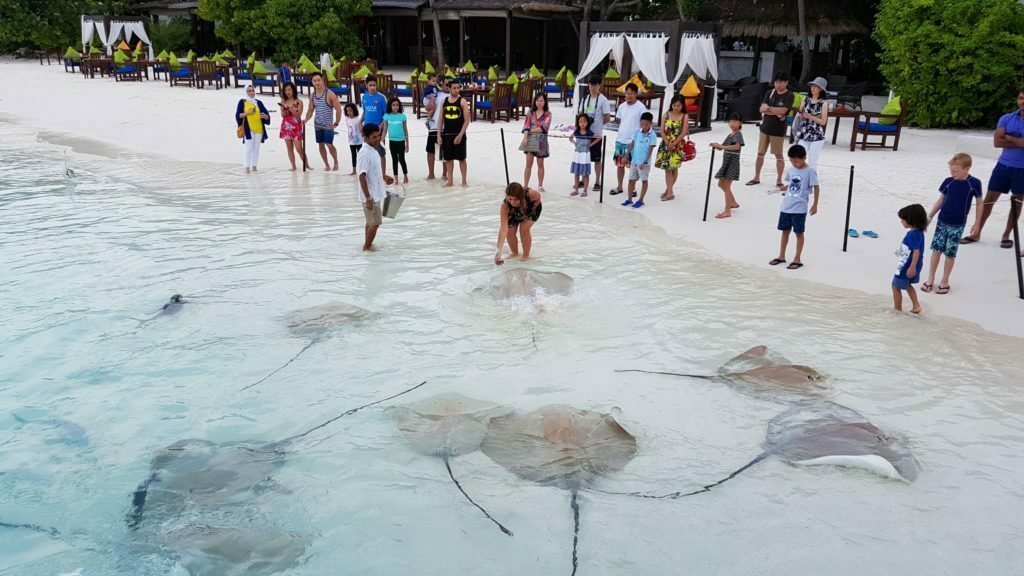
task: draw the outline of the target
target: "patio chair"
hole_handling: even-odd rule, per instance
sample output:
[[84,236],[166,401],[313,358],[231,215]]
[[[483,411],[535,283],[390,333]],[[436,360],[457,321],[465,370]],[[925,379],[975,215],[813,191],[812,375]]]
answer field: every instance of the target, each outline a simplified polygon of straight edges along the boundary
[[404,81],[393,82],[393,95],[403,102],[403,105],[412,105],[415,111],[416,95],[415,85]]
[[234,68],[235,88],[243,86],[243,82],[248,85],[252,80],[252,74],[248,70],[246,61],[240,61],[238,66]]
[[76,58],[64,58],[63,60],[65,71],[69,73],[73,73],[77,72],[76,67],[80,69],[81,67],[81,57]]
[[543,86],[543,90],[550,101],[562,101],[565,107],[571,107],[572,94],[571,87],[568,86],[567,73],[563,73],[562,78],[557,80],[552,79],[550,82],[545,80]]
[[413,112],[417,120],[426,117],[426,110],[422,103],[423,98],[424,88],[428,82],[424,80],[417,80],[412,83],[413,96],[413,100],[412,104],[413,108]]
[[393,76],[389,74],[378,74],[375,75],[377,82],[377,91],[383,95],[388,99],[395,95],[395,88]]
[[847,87],[839,93],[836,99],[838,106],[843,106],[849,109],[862,110],[862,98],[866,90],[867,82],[860,82]]
[[196,88],[203,89],[207,83],[212,85],[218,90],[223,88],[223,75],[217,68],[216,62],[212,61],[195,62],[195,66]]
[[496,119],[500,120],[503,112],[507,121],[511,121],[515,112],[512,91],[513,86],[505,83],[500,83],[495,85],[494,92],[488,100],[477,102],[475,108],[478,113],[483,113],[493,124]]
[[515,93],[515,101],[512,103],[515,117],[518,120],[521,115],[524,116],[528,113],[532,105],[537,88],[537,82],[530,80],[523,80],[518,83]]
[[352,83],[351,78],[337,76],[334,82],[327,82],[328,89],[334,93],[341,104],[352,102]]
[[182,65],[176,70],[172,69],[168,76],[169,85],[173,87],[183,85],[190,87],[196,86],[196,80],[194,72],[194,64],[191,63],[187,65]]
[[275,71],[269,71],[264,73],[253,72],[252,75],[253,78],[252,83],[257,90],[259,94],[265,94],[264,90],[269,88],[269,96],[275,96],[278,92],[278,73]]
[[722,104],[726,111],[726,118],[733,113],[739,113],[742,117],[744,122],[759,122],[761,118],[760,107],[768,87],[768,83],[758,83],[745,86],[739,89],[737,96],[729,99]]
[[[855,119],[855,123],[851,139],[850,151],[855,151],[857,144],[858,135],[861,135],[861,150],[865,150],[869,147],[880,148],[891,148],[894,152],[898,150],[901,131],[905,121],[907,110],[906,100],[900,99],[900,111],[899,115],[885,114],[878,112],[860,112]],[[869,136],[881,136],[881,140],[877,142],[868,142]],[[883,124],[879,122],[885,119],[892,119],[896,121],[892,124]],[[887,145],[887,140],[890,136],[894,138],[892,145]]]

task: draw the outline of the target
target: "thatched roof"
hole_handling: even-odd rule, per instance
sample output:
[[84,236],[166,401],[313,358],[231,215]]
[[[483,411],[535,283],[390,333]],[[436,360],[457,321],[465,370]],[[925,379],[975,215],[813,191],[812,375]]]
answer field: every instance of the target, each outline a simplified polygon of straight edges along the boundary
[[517,12],[532,14],[544,14],[548,15],[561,14],[571,14],[581,11],[578,7],[574,6],[567,0],[537,0],[533,1],[515,0],[435,0],[435,7],[439,10],[497,10]]
[[[709,16],[720,24],[722,37],[791,37],[799,35],[799,29],[797,0],[718,0],[711,8]],[[806,0],[807,35],[865,34],[869,32],[865,26],[851,15],[845,12],[838,2],[831,0]]]

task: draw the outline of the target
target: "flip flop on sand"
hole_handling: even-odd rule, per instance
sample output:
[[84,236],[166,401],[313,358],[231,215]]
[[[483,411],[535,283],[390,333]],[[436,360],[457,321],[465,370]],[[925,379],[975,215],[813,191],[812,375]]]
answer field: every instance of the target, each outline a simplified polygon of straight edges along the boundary
[[1006,249],[1008,249],[1013,248],[1014,244],[1012,240],[1002,240],[1000,243],[1000,247]]
[[802,263],[796,262],[792,262],[794,263],[790,263],[787,267],[787,269],[791,270],[795,270],[803,267],[804,266]]
[[786,260],[782,259],[775,258],[769,262],[770,265],[775,266],[784,263],[786,263]]
[[936,293],[941,295],[946,294],[950,291],[950,286],[939,286],[936,291]]
[[747,186],[751,186],[760,184],[760,180],[756,179],[752,179],[746,183]]
[[851,237],[856,238],[860,236],[857,230],[853,229],[849,229],[847,234]]
[[932,292],[933,287],[933,283],[926,282],[922,284],[921,289],[922,292],[928,293]]
[[878,234],[875,232],[870,230],[866,230],[862,232],[863,235],[870,238],[878,238]]
[[973,243],[978,242],[978,240],[973,238],[969,236],[968,236],[961,239],[960,244],[964,245]]

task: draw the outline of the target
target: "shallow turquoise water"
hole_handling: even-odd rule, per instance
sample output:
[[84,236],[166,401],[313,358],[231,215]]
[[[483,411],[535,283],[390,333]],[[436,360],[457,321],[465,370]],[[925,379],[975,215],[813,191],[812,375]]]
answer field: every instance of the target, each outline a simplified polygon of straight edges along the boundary
[[[489,281],[500,186],[447,191],[423,183],[411,186],[399,220],[384,222],[377,254],[360,254],[362,219],[347,176],[267,172],[247,178],[222,165],[75,156],[76,179],[65,182],[61,152],[6,124],[0,144],[0,260],[5,280],[0,286],[0,521],[57,527],[63,537],[11,530],[0,531],[0,574],[180,574],[173,552],[142,542],[124,526],[131,496],[157,450],[183,438],[229,441],[282,439],[346,410],[428,380],[428,385],[398,402],[449,390],[527,410],[553,403],[606,411],[617,405],[639,444],[638,455],[623,472],[604,479],[602,489],[658,491],[702,486],[744,463],[759,451],[766,422],[782,408],[717,384],[612,372],[625,367],[711,371],[726,359],[760,342],[830,375],[836,400],[863,413],[882,428],[908,436],[923,470],[910,486],[854,470],[798,467],[767,461],[711,494],[670,503],[588,494],[581,497],[580,574],[852,574],[1009,574],[1024,562],[1023,458],[1020,341],[991,335],[965,323],[940,317],[910,318],[885,313],[888,303],[865,295],[788,280],[721,262],[660,232],[635,215],[551,196],[537,230],[535,269],[563,271],[577,280],[572,297],[498,304],[474,290]],[[274,480],[283,488],[260,497],[241,522],[269,524],[311,542],[301,562],[281,574],[569,574],[572,526],[567,492],[523,482],[478,452],[452,461],[463,485],[516,535],[499,534],[452,486],[441,462],[410,450],[383,406],[338,421],[292,453]],[[380,313],[378,320],[334,333],[276,376],[248,392],[238,392],[291,357],[306,343],[286,330],[288,312],[330,301],[348,302]],[[179,314],[137,326],[176,291],[193,300]],[[58,421],[81,425],[83,436]]]

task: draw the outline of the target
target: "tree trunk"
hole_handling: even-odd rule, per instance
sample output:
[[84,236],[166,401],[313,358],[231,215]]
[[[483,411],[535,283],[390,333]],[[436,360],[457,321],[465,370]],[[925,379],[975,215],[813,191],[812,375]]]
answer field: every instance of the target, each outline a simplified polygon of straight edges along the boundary
[[684,0],[676,0],[675,2],[679,17],[681,22],[687,22],[687,18],[684,11]]
[[435,57],[437,60],[437,70],[440,75],[440,70],[445,64],[445,59],[443,43],[439,18],[434,0],[430,0],[430,4],[432,15],[435,49]]
[[803,84],[807,82],[811,67],[811,56],[809,39],[807,35],[806,10],[806,0],[797,0],[798,7],[799,31],[801,39],[803,59],[799,82]]
[[582,22],[589,23],[591,20],[591,16],[593,8],[593,0],[586,0],[585,6],[584,6]]

